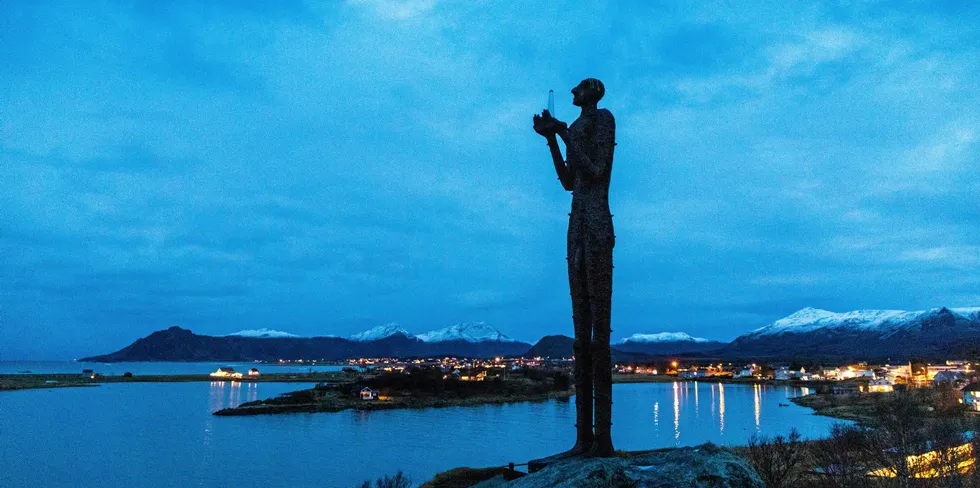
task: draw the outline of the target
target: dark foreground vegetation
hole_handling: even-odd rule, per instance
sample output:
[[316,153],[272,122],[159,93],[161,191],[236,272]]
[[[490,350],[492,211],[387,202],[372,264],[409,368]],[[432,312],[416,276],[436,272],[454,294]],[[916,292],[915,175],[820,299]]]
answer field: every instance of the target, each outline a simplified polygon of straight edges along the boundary
[[935,488],[980,488],[980,473],[975,462],[975,455],[980,452],[980,439],[972,434],[980,428],[980,418],[967,412],[959,401],[959,392],[951,388],[923,388],[900,392],[842,395],[810,395],[796,400],[799,404],[816,408],[820,414],[855,420],[857,424],[838,423],[833,426],[828,438],[815,441],[802,441],[794,430],[786,436],[752,438],[748,446],[736,448],[737,452],[748,460],[770,488],[790,487],[819,488],[827,487],[844,488],[908,487]]
[[[360,377],[354,381],[338,384],[319,384],[314,388],[284,394],[274,398],[244,403],[238,407],[219,410],[213,414],[221,416],[311,412],[334,412],[350,409],[368,410],[460,406],[569,398],[573,393],[568,376],[563,373],[546,373],[538,370],[526,369],[510,373],[505,377],[486,377],[479,380],[465,380],[444,373],[437,368],[410,370],[408,374],[394,373]],[[366,388],[377,395],[375,399],[363,400],[360,393]]]

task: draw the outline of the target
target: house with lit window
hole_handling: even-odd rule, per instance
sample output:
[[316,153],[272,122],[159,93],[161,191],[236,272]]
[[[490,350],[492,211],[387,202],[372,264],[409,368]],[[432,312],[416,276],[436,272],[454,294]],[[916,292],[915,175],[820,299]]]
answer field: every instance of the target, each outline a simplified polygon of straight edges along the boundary
[[961,392],[962,396],[962,401],[971,411],[980,411],[980,383],[973,383],[963,388]]
[[376,400],[378,395],[376,391],[370,388],[366,387],[360,391],[360,398],[367,401],[372,400]]
[[256,377],[260,376],[260,373],[258,369],[256,368],[251,368],[248,372],[248,376],[252,377]]
[[933,378],[933,383],[935,387],[941,384],[946,384],[953,385],[959,380],[963,378],[963,374],[961,372],[950,370],[938,371]]
[[210,377],[219,377],[238,378],[242,378],[243,374],[239,372],[235,372],[234,368],[228,367],[217,368],[217,371],[210,373]]
[[876,393],[885,392],[890,392],[894,391],[894,383],[884,378],[876,379],[870,381],[868,385],[868,392]]
[[786,381],[794,378],[794,372],[789,369],[789,368],[784,366],[779,368],[775,372],[774,379],[778,381]]
[[691,369],[679,371],[678,376],[683,379],[691,379],[706,378],[710,376],[710,372],[706,369]]

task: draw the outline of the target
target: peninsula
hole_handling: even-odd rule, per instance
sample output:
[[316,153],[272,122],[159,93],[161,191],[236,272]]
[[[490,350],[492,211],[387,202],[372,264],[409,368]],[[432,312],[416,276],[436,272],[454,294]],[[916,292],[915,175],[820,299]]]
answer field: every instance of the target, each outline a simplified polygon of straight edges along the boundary
[[313,412],[335,412],[350,409],[371,410],[442,407],[567,399],[574,393],[568,376],[561,372],[548,373],[529,369],[510,372],[506,375],[488,376],[485,371],[462,375],[456,375],[435,369],[415,369],[407,374],[389,373],[372,376],[358,376],[356,380],[340,383],[320,383],[313,388],[287,393],[274,398],[244,403],[236,407],[216,411],[213,415],[228,416]]

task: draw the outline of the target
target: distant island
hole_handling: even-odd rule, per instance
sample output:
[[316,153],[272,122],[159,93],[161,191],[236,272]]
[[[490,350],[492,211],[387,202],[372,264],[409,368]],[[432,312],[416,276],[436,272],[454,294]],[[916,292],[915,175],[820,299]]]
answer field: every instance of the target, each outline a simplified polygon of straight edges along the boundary
[[[686,358],[727,359],[747,358],[798,360],[858,360],[967,357],[980,355],[980,308],[943,308],[918,311],[884,310],[862,310],[840,313],[811,308],[806,308],[726,343],[698,338],[679,332],[636,334],[614,343],[613,361],[633,361],[666,356],[682,356]],[[178,326],[155,332],[116,352],[80,359],[87,362],[166,361],[261,361],[300,360],[339,361],[361,358],[400,357],[436,357],[443,356],[485,358],[498,356],[568,358],[572,356],[572,338],[562,335],[545,336],[534,345],[511,339],[485,323],[464,323],[418,335],[412,334],[394,324],[387,324],[347,337],[297,337],[287,333],[265,329],[224,336],[199,335]]]
[[315,412],[336,412],[349,409],[370,410],[409,408],[426,408],[567,399],[574,393],[568,375],[560,371],[549,372],[533,369],[513,371],[497,368],[491,373],[486,369],[458,372],[445,372],[437,368],[418,368],[404,372],[352,377],[349,381],[319,384],[313,388],[287,393],[274,398],[244,403],[236,407],[219,410],[212,414],[219,416],[231,416]]

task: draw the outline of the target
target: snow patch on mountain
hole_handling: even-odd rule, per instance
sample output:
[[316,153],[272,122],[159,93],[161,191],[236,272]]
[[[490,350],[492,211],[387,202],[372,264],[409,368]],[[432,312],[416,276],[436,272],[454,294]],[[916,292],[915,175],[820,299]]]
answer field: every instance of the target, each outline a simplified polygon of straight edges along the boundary
[[835,331],[843,330],[893,332],[914,325],[919,319],[938,314],[946,310],[953,314],[972,320],[980,319],[980,308],[961,308],[949,309],[937,308],[915,311],[893,310],[859,310],[839,313],[808,307],[796,312],[771,324],[752,331],[748,336],[758,336],[807,333],[820,330]]
[[441,342],[457,340],[462,340],[473,343],[482,342],[517,342],[510,338],[484,322],[462,322],[446,328],[430,331],[416,336],[420,339],[426,342]]
[[698,337],[694,337],[684,332],[660,332],[662,333],[644,334],[634,334],[620,341],[619,344],[625,344],[630,342],[637,343],[677,342],[693,342],[702,343],[711,342],[707,339]]
[[394,322],[380,325],[365,331],[351,335],[350,339],[354,341],[363,342],[378,340],[393,336],[397,334],[401,334],[407,337],[411,338],[415,337],[405,329]]
[[949,310],[955,314],[976,321],[980,321],[980,307],[972,307],[970,308],[955,308]]
[[244,330],[229,334],[225,336],[234,336],[256,338],[296,338],[301,336],[281,331],[265,328],[260,329]]

